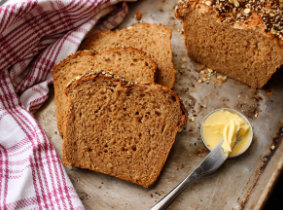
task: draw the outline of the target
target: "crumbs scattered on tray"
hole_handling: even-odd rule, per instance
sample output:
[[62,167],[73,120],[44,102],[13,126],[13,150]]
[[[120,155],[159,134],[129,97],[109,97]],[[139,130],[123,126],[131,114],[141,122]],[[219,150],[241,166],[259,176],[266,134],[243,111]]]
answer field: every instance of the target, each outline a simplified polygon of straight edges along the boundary
[[195,109],[195,105],[196,101],[195,98],[194,98],[191,96],[187,96],[188,98],[187,100],[183,100],[184,103],[187,108],[188,112],[188,120],[192,122],[195,121],[196,116],[197,118],[197,113]]
[[201,147],[203,148],[200,148],[195,151],[195,155],[197,155],[199,157],[203,157],[204,155],[204,154],[208,153],[208,151],[205,147]]
[[262,99],[259,95],[258,97],[256,90],[253,90],[250,94],[244,93],[238,94],[238,103],[235,108],[242,112],[245,115],[249,118],[252,119],[258,118],[258,117],[260,113],[259,104]]
[[85,192],[77,191],[79,198],[83,201],[84,201],[88,200],[90,196],[86,193]]
[[[201,65],[200,67],[196,69],[196,76],[195,81],[199,83],[203,83],[210,84],[211,82],[214,84],[218,83],[221,84],[227,81],[228,77],[211,69],[206,67],[205,65]],[[180,69],[177,73],[183,74],[185,70],[191,72],[191,69],[187,68],[187,57],[182,57],[181,60],[181,64]]]
[[[191,72],[191,69],[187,66],[187,62],[188,58],[187,57],[183,57],[182,56],[181,61],[180,69],[176,70],[177,71],[174,73],[179,74],[183,75],[185,72]],[[174,57],[178,57],[176,56],[178,55],[174,54],[173,53]]]
[[188,112],[188,119],[192,122],[194,122],[199,113],[204,109],[207,109],[207,105],[203,104],[199,104],[198,107],[195,106],[191,108]]
[[176,168],[177,172],[179,169],[184,169],[184,164],[182,162],[181,166]]
[[183,35],[184,34],[184,30],[182,29],[177,29],[178,33],[182,34]]
[[227,76],[225,75],[223,75],[209,68],[207,68],[203,65],[198,69],[199,73],[199,76],[197,82],[200,83],[204,83],[209,84],[212,80],[213,84],[219,83],[221,84],[223,83],[227,80]]
[[273,93],[272,92],[271,90],[267,90],[265,91],[267,96],[270,97],[271,97]]

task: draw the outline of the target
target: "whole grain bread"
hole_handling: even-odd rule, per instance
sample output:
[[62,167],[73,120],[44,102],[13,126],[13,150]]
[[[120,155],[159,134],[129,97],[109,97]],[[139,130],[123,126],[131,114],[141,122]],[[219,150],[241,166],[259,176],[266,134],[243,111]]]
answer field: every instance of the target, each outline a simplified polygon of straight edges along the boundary
[[179,2],[176,8],[176,17],[182,20],[184,32],[185,42],[187,48],[188,56],[193,60],[204,64],[210,68],[249,85],[255,88],[260,88],[264,86],[275,72],[283,63],[283,28],[282,23],[283,5],[282,1],[276,0],[269,0],[261,1],[247,0],[243,1],[237,0],[225,0],[221,1],[211,0],[184,0]]
[[85,75],[74,81],[67,87],[66,92],[68,99],[66,115],[64,122],[63,151],[63,163],[67,165],[83,168],[106,174],[147,187],[151,186],[157,179],[164,165],[179,129],[186,123],[187,117],[187,113],[178,96],[170,89],[157,84],[130,84],[105,73],[94,73]]
[[64,118],[65,112],[65,107],[67,100],[64,91],[68,83],[69,83],[76,77],[82,75],[87,72],[91,70],[99,70],[110,71],[114,73],[123,77],[129,81],[132,81],[140,83],[154,83],[155,74],[156,68],[156,64],[147,56],[142,52],[136,49],[132,48],[116,48],[99,54],[89,51],[80,51],[70,56],[58,64],[52,72],[54,80],[54,86],[55,100],[57,115],[57,123],[59,132],[61,136],[63,135],[62,128],[62,123]]
[[171,45],[171,29],[165,26],[159,24],[155,24],[141,23],[142,24],[137,24],[125,29],[112,31],[108,30],[97,33],[93,33],[84,40],[80,47],[81,50],[92,50],[97,53],[110,49],[114,47],[122,46],[129,47],[133,47],[143,51],[146,54],[153,59],[153,60],[157,65],[157,69],[156,82],[165,86],[172,88],[174,84],[175,80],[175,72],[173,62],[172,52]]

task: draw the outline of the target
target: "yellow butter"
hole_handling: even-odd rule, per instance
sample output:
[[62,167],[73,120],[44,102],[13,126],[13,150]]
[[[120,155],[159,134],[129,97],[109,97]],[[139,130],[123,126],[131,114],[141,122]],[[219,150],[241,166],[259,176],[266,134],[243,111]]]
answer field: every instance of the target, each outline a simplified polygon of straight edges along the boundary
[[235,112],[233,112],[226,110],[218,110],[213,113],[205,119],[202,128],[202,137],[204,142],[208,148],[212,149],[216,147],[221,140],[224,140],[222,147],[225,153],[230,156],[234,156],[239,154],[243,152],[249,145],[251,140],[251,132],[250,127],[248,123],[245,119]]

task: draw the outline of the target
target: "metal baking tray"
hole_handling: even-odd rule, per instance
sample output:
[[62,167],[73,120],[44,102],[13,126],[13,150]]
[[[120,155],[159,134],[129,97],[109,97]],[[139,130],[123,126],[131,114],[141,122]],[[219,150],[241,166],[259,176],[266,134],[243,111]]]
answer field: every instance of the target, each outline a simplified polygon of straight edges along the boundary
[[[173,29],[172,44],[174,58],[174,65],[177,70],[175,90],[182,99],[189,113],[189,120],[183,132],[179,134],[157,183],[149,189],[145,189],[139,186],[105,175],[81,169],[66,167],[67,172],[83,203],[87,209],[148,209],[181,181],[208,153],[200,139],[199,127],[205,115],[217,108],[226,107],[233,108],[245,114],[251,122],[254,130],[254,140],[249,150],[239,158],[230,159],[215,173],[194,183],[178,197],[168,209],[261,209],[282,169],[283,161],[283,146],[281,142],[283,135],[283,92],[282,71],[275,74],[270,82],[261,90],[253,89],[237,81],[231,79],[221,82],[221,75],[212,75],[210,80],[203,81],[207,70],[199,71],[203,66],[191,62],[187,56],[181,32],[182,27],[180,22],[174,18],[174,10],[177,0],[144,0],[130,4],[130,12],[120,28],[124,28],[136,23],[135,14],[138,11],[142,13],[142,21],[152,23],[161,23]],[[55,147],[60,157],[62,156],[62,140],[58,133],[56,122],[56,115],[53,95],[35,116],[38,120]]]

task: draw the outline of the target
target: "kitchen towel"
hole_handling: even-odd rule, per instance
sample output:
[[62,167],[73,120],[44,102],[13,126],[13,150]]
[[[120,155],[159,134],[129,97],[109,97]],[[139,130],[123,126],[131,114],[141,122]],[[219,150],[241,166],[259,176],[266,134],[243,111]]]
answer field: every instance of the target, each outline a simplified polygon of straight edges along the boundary
[[48,97],[48,84],[52,83],[51,70],[56,64],[78,49],[79,45],[89,30],[95,26],[100,29],[112,28],[121,23],[128,11],[127,4],[121,0],[16,0],[7,0],[0,8],[0,209],[84,209],[82,204],[64,169],[62,164],[53,146],[31,113],[39,109]]

